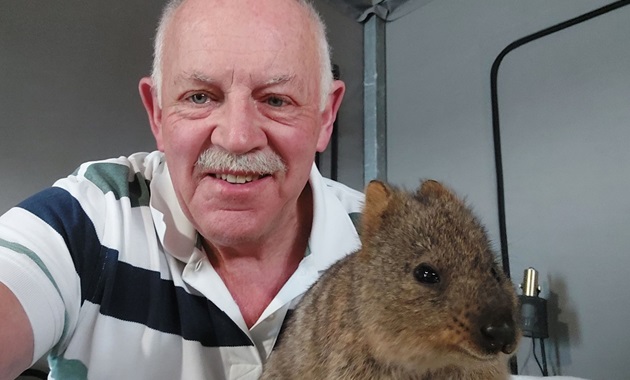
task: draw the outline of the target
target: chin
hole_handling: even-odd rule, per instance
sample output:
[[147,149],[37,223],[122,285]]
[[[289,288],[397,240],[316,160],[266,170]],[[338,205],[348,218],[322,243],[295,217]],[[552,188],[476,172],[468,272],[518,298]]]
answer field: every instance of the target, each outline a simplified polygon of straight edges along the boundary
[[265,233],[265,229],[269,224],[257,223],[250,218],[244,216],[242,217],[218,218],[213,218],[213,221],[207,223],[208,228],[201,228],[200,232],[205,239],[213,245],[231,247],[258,242]]

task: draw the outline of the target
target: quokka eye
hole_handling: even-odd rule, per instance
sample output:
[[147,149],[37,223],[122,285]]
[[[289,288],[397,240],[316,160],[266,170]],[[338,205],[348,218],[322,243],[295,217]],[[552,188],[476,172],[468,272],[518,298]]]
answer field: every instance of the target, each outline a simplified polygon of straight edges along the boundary
[[440,276],[436,270],[428,264],[422,263],[417,266],[414,270],[414,276],[418,282],[425,284],[436,284],[440,282]]

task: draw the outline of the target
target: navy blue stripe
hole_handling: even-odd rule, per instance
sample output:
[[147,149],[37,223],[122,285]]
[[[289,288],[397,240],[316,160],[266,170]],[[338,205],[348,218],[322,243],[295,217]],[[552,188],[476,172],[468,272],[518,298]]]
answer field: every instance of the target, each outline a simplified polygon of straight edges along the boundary
[[189,294],[183,289],[174,285],[173,281],[161,279],[159,273],[135,267],[123,262],[117,262],[113,284],[105,293],[101,302],[101,313],[125,320],[141,323],[160,331],[179,335],[188,340],[198,341],[204,346],[210,347],[231,346],[249,346],[254,345],[246,334],[221,310],[215,305],[204,297]]
[[97,236],[93,223],[85,213],[78,201],[66,190],[56,187],[51,187],[40,192],[22,202],[18,206],[37,216],[48,224],[63,238],[72,258],[75,268],[81,279],[82,302],[86,299],[92,298],[97,289],[95,288],[100,270],[106,258],[117,258],[118,253],[102,246]]
[[62,236],[69,250],[77,272],[80,277],[82,302],[86,300],[99,305],[101,314],[128,321],[136,322],[160,331],[178,335],[188,340],[197,341],[207,347],[236,346],[249,346],[254,345],[244,332],[222,311],[204,297],[189,294],[169,280],[161,279],[159,273],[136,267],[118,261],[118,251],[101,245],[92,222],[74,197],[64,189],[54,187],[45,190],[22,202],[19,206],[37,216],[47,223]]

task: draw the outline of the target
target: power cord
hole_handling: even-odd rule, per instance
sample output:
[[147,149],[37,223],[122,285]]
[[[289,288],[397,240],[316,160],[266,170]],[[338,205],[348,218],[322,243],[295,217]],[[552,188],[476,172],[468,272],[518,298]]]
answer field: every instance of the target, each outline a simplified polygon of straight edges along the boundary
[[547,364],[546,357],[544,339],[541,338],[540,341],[541,347],[542,365],[537,356],[536,351],[536,339],[532,337],[532,349],[534,358],[543,376],[548,376]]

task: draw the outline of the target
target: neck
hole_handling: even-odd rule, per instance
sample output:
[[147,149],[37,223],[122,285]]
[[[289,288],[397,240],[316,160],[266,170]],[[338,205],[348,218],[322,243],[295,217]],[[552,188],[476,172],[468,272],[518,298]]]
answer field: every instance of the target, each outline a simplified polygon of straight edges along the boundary
[[204,240],[204,248],[210,261],[232,295],[249,329],[254,325],[272,300],[295,271],[304,256],[308,243],[312,222],[313,209],[312,193],[308,185],[298,199],[293,215],[288,217],[286,221],[275,228],[272,234],[257,242],[237,247],[223,247],[214,245]]

